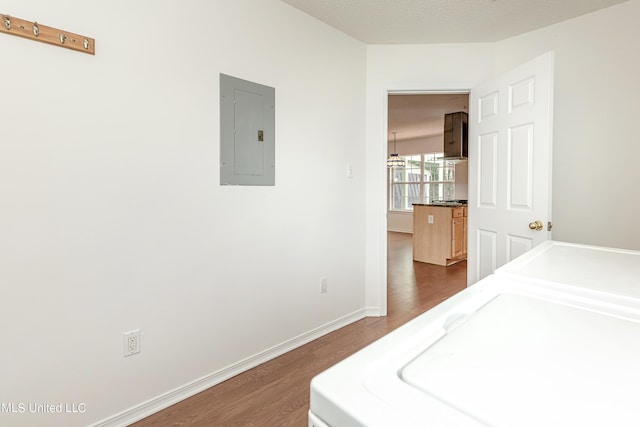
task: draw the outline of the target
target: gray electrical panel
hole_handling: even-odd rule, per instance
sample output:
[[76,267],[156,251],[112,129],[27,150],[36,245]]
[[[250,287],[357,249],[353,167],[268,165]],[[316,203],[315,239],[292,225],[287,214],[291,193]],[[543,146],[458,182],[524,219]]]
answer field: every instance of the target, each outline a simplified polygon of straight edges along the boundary
[[220,185],[275,186],[275,89],[270,87],[251,82],[226,75],[220,73]]

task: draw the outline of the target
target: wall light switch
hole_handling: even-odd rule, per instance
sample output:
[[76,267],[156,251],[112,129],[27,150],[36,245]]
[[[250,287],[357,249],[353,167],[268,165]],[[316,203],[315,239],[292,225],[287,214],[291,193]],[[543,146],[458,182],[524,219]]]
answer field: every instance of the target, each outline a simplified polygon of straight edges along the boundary
[[353,167],[351,163],[348,163],[347,166],[346,170],[346,174],[347,178],[352,178],[354,177],[353,172]]
[[434,216],[432,215],[428,215],[428,222],[429,224],[433,224],[434,222]]
[[326,293],[328,289],[328,278],[326,277],[321,277],[320,280],[320,292],[322,293]]

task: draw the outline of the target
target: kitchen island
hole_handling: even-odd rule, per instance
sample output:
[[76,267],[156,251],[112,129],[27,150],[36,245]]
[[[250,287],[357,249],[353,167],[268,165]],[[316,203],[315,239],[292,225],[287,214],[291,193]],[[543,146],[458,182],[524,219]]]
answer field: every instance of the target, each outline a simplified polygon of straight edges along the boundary
[[413,260],[439,265],[448,266],[466,259],[467,255],[467,211],[466,204],[440,202],[428,204],[414,204],[413,219]]

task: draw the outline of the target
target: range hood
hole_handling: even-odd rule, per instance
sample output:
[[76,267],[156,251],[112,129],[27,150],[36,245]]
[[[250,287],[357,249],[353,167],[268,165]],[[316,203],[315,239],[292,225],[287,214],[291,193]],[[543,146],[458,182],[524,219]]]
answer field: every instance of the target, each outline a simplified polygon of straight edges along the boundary
[[468,155],[468,114],[465,112],[457,112],[453,113],[445,114],[444,121],[444,158],[452,160],[459,159],[466,159]]

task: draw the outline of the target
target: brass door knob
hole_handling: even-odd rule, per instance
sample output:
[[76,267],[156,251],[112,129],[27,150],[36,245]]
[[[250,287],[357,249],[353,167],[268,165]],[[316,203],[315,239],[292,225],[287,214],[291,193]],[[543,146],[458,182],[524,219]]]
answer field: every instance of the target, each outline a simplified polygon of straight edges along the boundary
[[537,220],[536,221],[529,223],[529,227],[531,230],[540,231],[543,229],[543,224],[541,221]]

